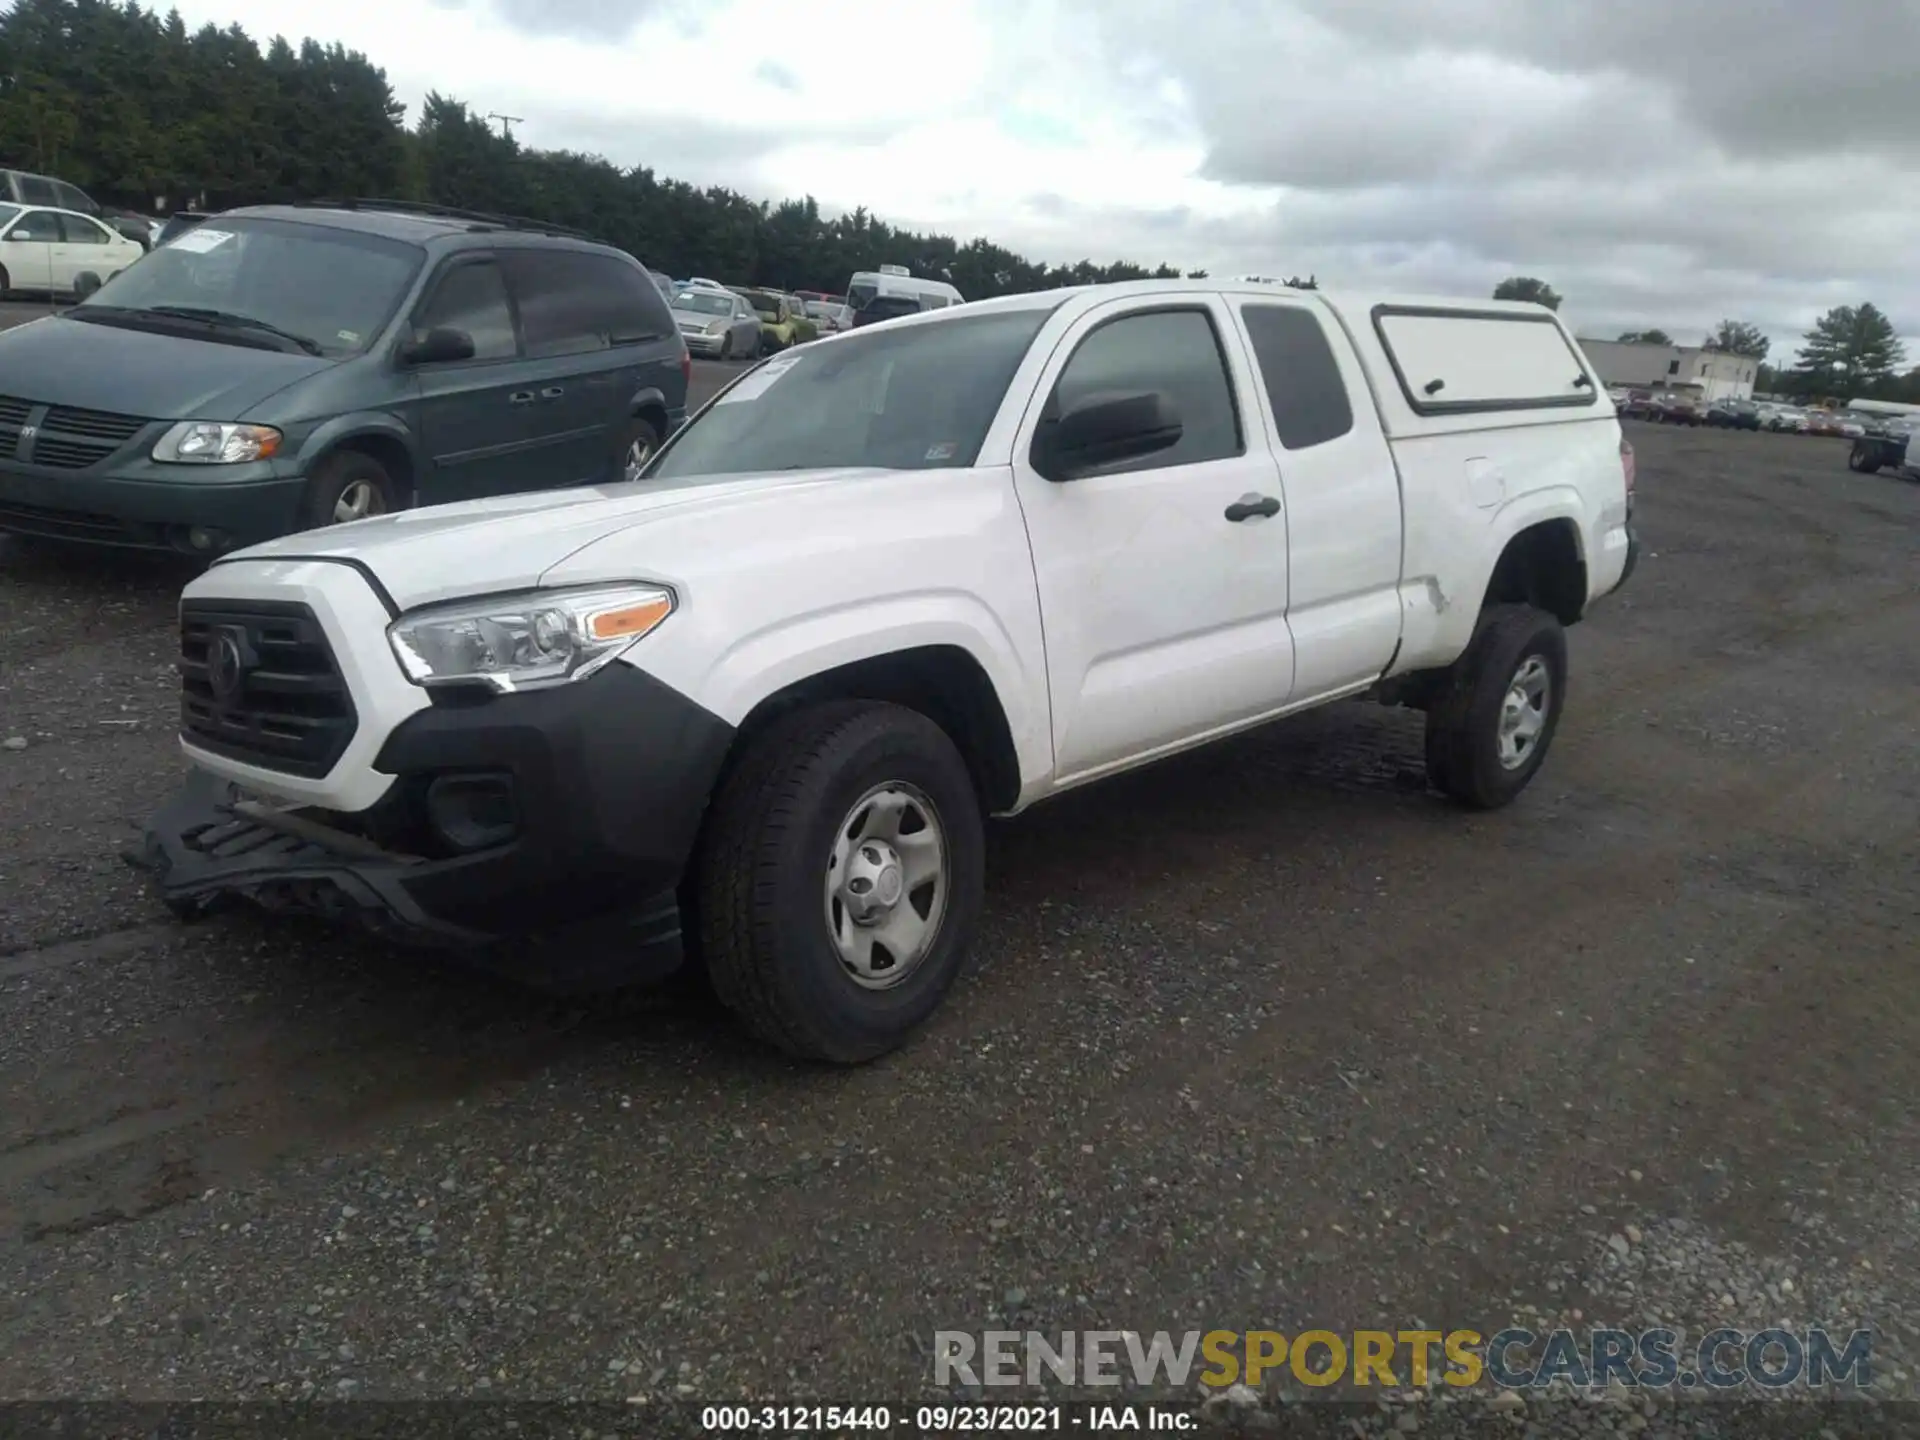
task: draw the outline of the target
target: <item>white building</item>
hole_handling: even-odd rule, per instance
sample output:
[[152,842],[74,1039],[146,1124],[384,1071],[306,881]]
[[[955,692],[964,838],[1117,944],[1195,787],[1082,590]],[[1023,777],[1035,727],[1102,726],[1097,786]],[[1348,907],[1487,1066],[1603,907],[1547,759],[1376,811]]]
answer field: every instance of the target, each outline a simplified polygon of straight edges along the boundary
[[1749,357],[1697,347],[1586,339],[1579,343],[1606,385],[1683,392],[1706,403],[1725,398],[1751,399],[1758,362]]

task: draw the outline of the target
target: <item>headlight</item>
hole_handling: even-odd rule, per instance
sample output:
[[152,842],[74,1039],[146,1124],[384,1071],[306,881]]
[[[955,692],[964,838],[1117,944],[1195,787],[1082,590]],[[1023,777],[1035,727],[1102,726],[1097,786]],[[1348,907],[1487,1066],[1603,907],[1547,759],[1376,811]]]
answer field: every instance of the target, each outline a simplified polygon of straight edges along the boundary
[[233,464],[265,459],[277,453],[283,438],[281,432],[271,427],[217,422],[190,422],[176,424],[156,444],[151,453],[155,461],[166,463]]
[[502,692],[546,687],[586,677],[609,663],[666,619],[675,606],[672,593],[657,587],[633,586],[571,591],[537,591],[437,606],[401,617],[389,627],[389,641],[403,669],[415,683],[426,686],[480,682]]

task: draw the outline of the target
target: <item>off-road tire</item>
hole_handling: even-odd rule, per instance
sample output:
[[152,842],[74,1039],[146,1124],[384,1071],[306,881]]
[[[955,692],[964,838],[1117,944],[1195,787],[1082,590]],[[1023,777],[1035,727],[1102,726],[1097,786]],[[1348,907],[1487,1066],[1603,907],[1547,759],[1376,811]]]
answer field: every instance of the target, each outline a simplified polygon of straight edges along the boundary
[[[845,1065],[868,1062],[900,1046],[935,1011],[964,967],[977,929],[984,890],[984,828],[978,797],[966,763],[948,735],[930,719],[905,707],[857,700],[825,702],[783,717],[753,740],[719,786],[695,857],[695,929],[715,995],[753,1035],[797,1058]],[[865,792],[889,781],[916,786],[938,811],[948,850],[948,892],[944,917],[931,950],[895,988],[864,990],[843,972],[825,914],[826,863],[838,825]]]
[[[1465,653],[1455,663],[1427,712],[1425,740],[1426,764],[1430,783],[1448,797],[1474,809],[1491,810],[1506,806],[1524,790],[1545,760],[1566,702],[1567,653],[1564,631],[1554,616],[1528,605],[1488,606]],[[1550,690],[1544,729],[1521,764],[1512,770],[1502,766],[1499,756],[1499,728],[1502,706],[1511,682],[1527,659],[1540,656],[1549,672]]]
[[340,522],[335,513],[338,502],[350,486],[363,482],[373,486],[379,497],[379,510],[371,513],[389,513],[404,508],[404,493],[385,467],[372,456],[362,451],[348,449],[336,451],[318,462],[308,480],[299,511],[302,529],[324,528]]

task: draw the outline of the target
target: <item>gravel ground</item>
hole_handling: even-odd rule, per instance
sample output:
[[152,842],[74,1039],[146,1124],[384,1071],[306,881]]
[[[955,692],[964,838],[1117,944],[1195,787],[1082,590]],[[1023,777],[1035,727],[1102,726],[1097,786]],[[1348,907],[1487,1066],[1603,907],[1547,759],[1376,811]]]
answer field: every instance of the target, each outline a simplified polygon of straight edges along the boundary
[[[238,919],[177,926],[114,857],[117,847],[177,781],[169,623],[181,572],[123,558],[0,557],[0,1114],[0,1396],[133,1398],[929,1399],[934,1330],[1589,1327],[1873,1327],[1877,1394],[1913,1398],[1920,1345],[1915,946],[1920,486],[1849,474],[1836,441],[1635,427],[1648,555],[1630,588],[1572,634],[1574,694],[1551,760],[1521,804],[1491,817],[1455,813],[1422,790],[1417,716],[1348,704],[1054,802],[995,829],[983,961],[918,1043],[869,1069],[834,1074],[787,1065],[667,994],[559,1003],[305,926]],[[1484,1433],[1494,1401],[1454,1394],[1337,1410],[1249,1392],[1216,1399],[1214,1419],[1269,1430],[1308,1410],[1350,1433]],[[1542,1409],[1531,1433],[1695,1433],[1688,1399]],[[1856,1433],[1858,1403],[1805,1432]],[[1905,1410],[1870,1407],[1880,1433]]]

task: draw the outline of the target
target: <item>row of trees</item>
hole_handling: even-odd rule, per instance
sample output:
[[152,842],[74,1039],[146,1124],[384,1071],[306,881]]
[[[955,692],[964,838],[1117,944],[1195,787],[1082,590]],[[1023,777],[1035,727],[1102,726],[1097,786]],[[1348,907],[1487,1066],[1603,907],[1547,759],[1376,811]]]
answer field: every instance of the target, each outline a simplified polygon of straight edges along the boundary
[[[1791,366],[1777,367],[1765,364],[1772,343],[1756,325],[1725,319],[1701,343],[1702,348],[1748,357],[1763,363],[1757,366],[1755,389],[1801,399],[1866,397],[1920,405],[1920,366],[1901,371],[1908,356],[1889,317],[1870,302],[1854,306],[1838,306],[1822,315],[1807,333]],[[1518,275],[1502,281],[1493,291],[1493,299],[1530,301],[1558,311],[1563,299],[1545,280]],[[1676,345],[1669,332],[1656,328],[1620,334],[1620,342]]]
[[136,208],[206,206],[350,196],[389,196],[540,219],[588,230],[663,270],[787,288],[839,290],[853,271],[896,262],[921,275],[946,277],[972,298],[1080,283],[1181,275],[1169,265],[1042,265],[988,241],[900,230],[861,210],[829,218],[812,198],[767,204],[721,187],[696,187],[647,167],[623,168],[596,156],[525,148],[454,98],[430,95],[411,129],[382,69],[343,47],[275,40],[264,51],[238,26],[189,31],[177,11],[162,16],[128,0],[17,0],[0,17],[0,160],[75,182],[102,202]]

